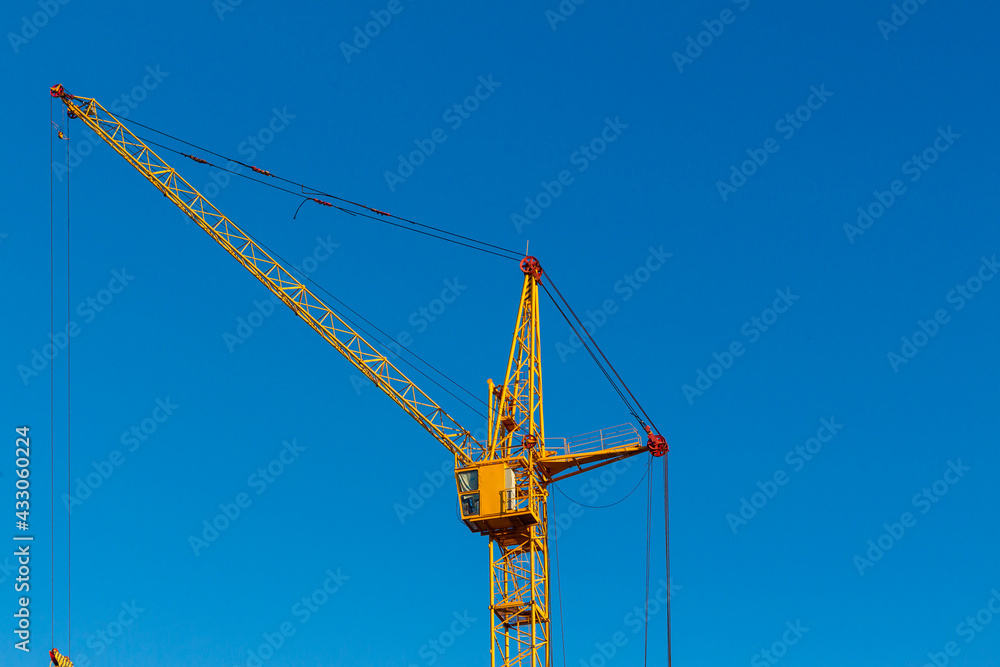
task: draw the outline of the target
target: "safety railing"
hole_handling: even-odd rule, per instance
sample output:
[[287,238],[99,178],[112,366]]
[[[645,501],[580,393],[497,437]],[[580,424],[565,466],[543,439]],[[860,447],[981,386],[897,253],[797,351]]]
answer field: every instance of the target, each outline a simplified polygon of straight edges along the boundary
[[546,437],[545,448],[547,452],[559,455],[582,454],[619,447],[644,444],[638,430],[633,424],[627,423],[608,428],[590,432],[568,438],[556,437]]

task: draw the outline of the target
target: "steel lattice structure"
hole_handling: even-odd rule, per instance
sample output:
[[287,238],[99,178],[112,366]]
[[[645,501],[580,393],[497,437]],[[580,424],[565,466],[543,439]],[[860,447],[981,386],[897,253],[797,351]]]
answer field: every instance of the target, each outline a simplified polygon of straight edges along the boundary
[[662,438],[652,434],[644,445],[635,427],[623,427],[581,436],[581,440],[547,439],[544,428],[538,286],[544,275],[537,258],[525,257],[521,263],[524,279],[504,382],[497,386],[489,379],[488,442],[481,443],[282,265],[94,99],[70,95],[58,84],[49,92],[66,105],[70,118],[79,118],[323,338],[455,456],[457,486],[463,509],[463,520],[470,529],[489,538],[489,569],[491,624],[490,667],[550,667],[549,572],[547,498],[550,483],[645,452],[662,455],[666,448]]

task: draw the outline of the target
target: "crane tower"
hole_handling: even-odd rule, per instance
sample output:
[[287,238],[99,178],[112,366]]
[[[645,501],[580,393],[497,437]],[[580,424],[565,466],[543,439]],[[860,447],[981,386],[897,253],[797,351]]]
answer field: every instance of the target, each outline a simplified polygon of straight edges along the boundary
[[[470,530],[489,538],[490,667],[550,667],[550,636],[548,488],[554,482],[646,452],[662,457],[668,450],[665,439],[640,420],[647,437],[644,444],[636,427],[629,425],[596,432],[571,440],[546,437],[544,425],[538,287],[546,277],[538,259],[526,255],[520,262],[523,279],[514,333],[503,381],[499,385],[488,379],[488,423],[486,443],[479,442],[379,351],[207,199],[93,98],[74,96],[57,84],[49,92],[65,104],[69,118],[79,118],[354,366],[455,456],[456,487],[463,521]],[[69,660],[53,649],[53,658]]]

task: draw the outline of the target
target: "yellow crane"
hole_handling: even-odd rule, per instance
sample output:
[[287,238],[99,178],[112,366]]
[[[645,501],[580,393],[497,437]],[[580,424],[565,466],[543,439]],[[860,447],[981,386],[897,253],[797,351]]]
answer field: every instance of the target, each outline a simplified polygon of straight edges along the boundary
[[[546,510],[549,485],[557,481],[646,452],[662,457],[668,451],[665,439],[640,420],[647,436],[645,445],[634,425],[599,431],[571,440],[546,437],[544,426],[538,286],[546,278],[538,259],[526,255],[520,263],[523,279],[514,332],[503,383],[489,381],[487,442],[479,442],[383,355],[241,229],[93,98],[70,95],[60,84],[50,88],[50,94],[65,104],[69,118],[79,118],[353,365],[454,455],[456,482],[462,519],[471,531],[488,537],[491,629],[490,667],[550,667],[549,527]],[[53,649],[52,659],[60,658],[70,662]]]

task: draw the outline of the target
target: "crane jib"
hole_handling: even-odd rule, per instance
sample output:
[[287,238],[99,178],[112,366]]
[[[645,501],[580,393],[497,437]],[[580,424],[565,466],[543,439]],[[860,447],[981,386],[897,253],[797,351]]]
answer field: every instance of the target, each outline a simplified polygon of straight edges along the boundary
[[[520,261],[523,280],[515,327],[503,382],[488,381],[489,394],[486,443],[479,442],[359,333],[293,275],[292,271],[228,218],[95,99],[72,96],[59,84],[49,91],[66,105],[69,118],[79,118],[249,271],[277,297],[455,456],[456,487],[462,521],[473,531],[489,537],[491,667],[546,666],[550,660],[549,535],[547,500],[551,483],[646,452],[663,457],[667,450],[666,440],[635,415],[647,437],[645,444],[637,428],[628,424],[570,439],[546,438],[543,407],[538,288],[547,277],[536,257],[526,256]],[[53,648],[51,660],[61,667],[73,664]],[[272,177],[270,172],[252,167],[255,172]]]
[[70,114],[84,122],[248,270],[293,311],[456,456],[458,462],[471,462],[476,450],[481,450],[469,430],[464,428],[392,363],[295,277],[292,272],[259,246],[252,238],[222,213],[151,149],[94,99],[70,95],[60,84],[49,91],[66,104]]

